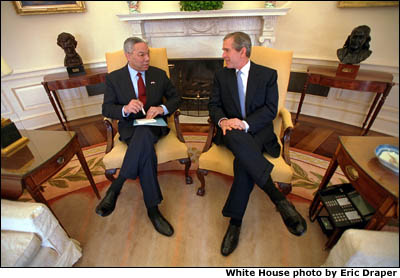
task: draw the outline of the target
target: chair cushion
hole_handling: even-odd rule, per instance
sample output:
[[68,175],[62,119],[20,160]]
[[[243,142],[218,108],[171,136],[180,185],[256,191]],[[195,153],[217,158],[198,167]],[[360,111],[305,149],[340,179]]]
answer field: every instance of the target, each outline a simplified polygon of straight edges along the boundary
[[[158,164],[174,160],[188,157],[187,146],[183,142],[179,141],[175,133],[171,130],[168,135],[163,137],[156,143],[155,148],[157,156]],[[121,168],[124,157],[127,149],[127,145],[123,142],[119,140],[119,134],[118,132],[114,138],[114,146],[112,150],[103,157],[103,162],[107,170],[108,169]]]
[[1,267],[23,267],[28,265],[38,253],[41,247],[41,239],[35,234],[31,232],[24,232],[1,230]]
[[[225,174],[225,175],[234,176],[233,167],[233,163],[234,157],[231,151],[227,147],[220,145],[213,144],[211,148],[206,152],[201,154],[199,161],[199,168],[202,169],[213,171]],[[282,156],[274,158],[265,153],[264,152],[264,157],[266,158],[275,166],[271,174],[272,179],[277,182],[291,183],[293,172],[291,168],[284,160]]]

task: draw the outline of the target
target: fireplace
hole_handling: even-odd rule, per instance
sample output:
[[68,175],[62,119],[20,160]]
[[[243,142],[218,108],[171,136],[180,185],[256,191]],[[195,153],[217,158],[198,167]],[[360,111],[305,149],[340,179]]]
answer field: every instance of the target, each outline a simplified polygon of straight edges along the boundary
[[212,88],[214,73],[223,67],[223,59],[213,58],[197,58],[195,59],[169,59],[169,65],[171,82],[173,83],[181,97],[182,101],[180,108],[182,114],[189,116],[195,116],[199,117],[208,116],[208,104]]
[[223,66],[222,55],[222,41],[225,35],[231,32],[242,31],[249,35],[254,45],[260,45],[272,48],[275,41],[275,27],[279,17],[286,15],[290,8],[266,8],[264,9],[232,10],[223,9],[210,11],[188,12],[142,13],[117,15],[121,21],[129,23],[131,27],[131,35],[143,38],[148,42],[150,47],[160,48],[166,48],[171,66],[170,71],[172,81],[183,98],[183,102],[180,109],[184,113],[191,116],[202,116],[200,117],[188,117],[195,121],[208,115],[208,102],[212,86],[214,72]]

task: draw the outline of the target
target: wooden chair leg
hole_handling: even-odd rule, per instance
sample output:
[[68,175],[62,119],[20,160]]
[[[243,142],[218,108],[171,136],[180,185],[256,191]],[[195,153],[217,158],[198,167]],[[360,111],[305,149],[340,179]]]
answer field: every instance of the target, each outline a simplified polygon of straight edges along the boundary
[[185,164],[185,176],[186,184],[191,184],[193,183],[193,179],[192,178],[189,174],[189,170],[191,166],[191,162],[190,158],[186,158],[182,159],[179,159],[179,161],[181,164]]
[[114,174],[116,173],[117,169],[113,168],[115,169],[107,169],[105,170],[105,174],[106,178],[112,182],[115,180]]
[[202,196],[204,196],[205,192],[205,178],[204,178],[208,173],[208,171],[204,169],[200,169],[200,167],[197,171],[197,176],[201,183],[201,185],[198,189],[197,191],[197,195]]
[[289,183],[277,182],[280,190],[284,195],[288,195],[291,191],[292,190],[292,186],[291,183]]

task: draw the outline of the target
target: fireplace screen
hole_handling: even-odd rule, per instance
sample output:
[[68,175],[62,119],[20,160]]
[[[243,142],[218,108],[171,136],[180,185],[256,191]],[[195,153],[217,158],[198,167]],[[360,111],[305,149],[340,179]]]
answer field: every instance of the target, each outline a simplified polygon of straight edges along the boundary
[[211,92],[214,75],[215,72],[223,67],[223,59],[169,59],[169,65],[171,81],[176,88],[182,99],[182,102],[180,108],[182,114],[190,116],[208,116],[208,104]]

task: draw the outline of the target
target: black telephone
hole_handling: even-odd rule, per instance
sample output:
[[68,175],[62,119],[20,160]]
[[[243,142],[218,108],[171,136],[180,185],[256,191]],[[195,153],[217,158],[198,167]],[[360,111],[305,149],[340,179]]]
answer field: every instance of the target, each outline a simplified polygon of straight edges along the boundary
[[369,220],[375,212],[374,208],[364,200],[360,194],[353,188],[351,184],[344,184],[342,185],[329,187],[321,191],[320,193],[321,200],[329,214],[329,218],[336,228],[340,228],[352,226],[357,227],[363,227]]

